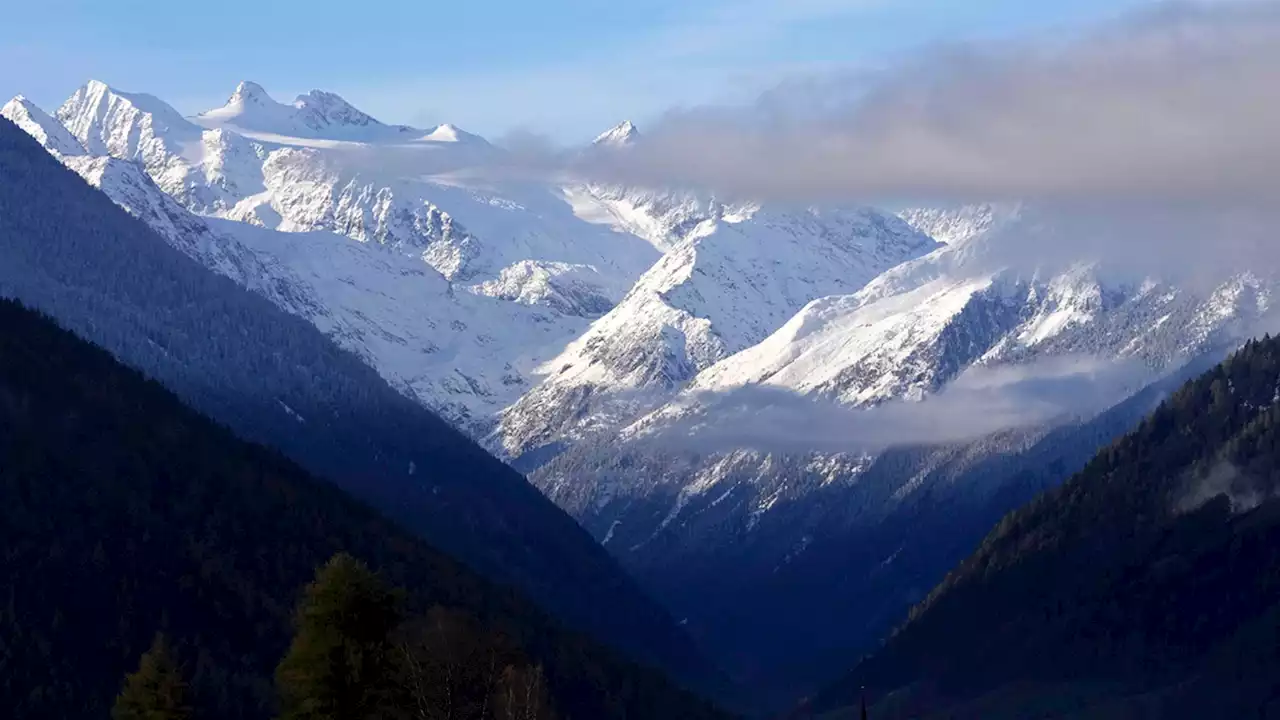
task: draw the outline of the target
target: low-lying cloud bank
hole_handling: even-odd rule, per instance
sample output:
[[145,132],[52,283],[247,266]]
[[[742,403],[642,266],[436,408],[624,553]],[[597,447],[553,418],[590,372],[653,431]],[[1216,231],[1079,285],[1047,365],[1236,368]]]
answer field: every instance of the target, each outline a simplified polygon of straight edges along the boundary
[[704,189],[724,194],[803,202],[919,199],[923,201],[1019,200],[1080,201],[1270,202],[1276,198],[1280,172],[1280,97],[1275,90],[1280,74],[1280,3],[1235,1],[1164,4],[1065,42],[940,50],[890,72],[800,80],[766,95],[753,107],[677,111],[646,131],[642,144],[631,151],[576,158],[574,171],[610,181]]
[[896,401],[869,408],[855,408],[769,386],[748,386],[725,392],[689,394],[676,404],[689,412],[639,438],[663,447],[713,452],[747,448],[764,452],[876,452],[893,447],[967,442],[1017,428],[1045,425],[1093,415],[1138,390],[1149,378],[1148,371],[1137,362],[1109,361],[1087,356],[1059,356],[1017,366],[971,367],[940,391],[919,401]]

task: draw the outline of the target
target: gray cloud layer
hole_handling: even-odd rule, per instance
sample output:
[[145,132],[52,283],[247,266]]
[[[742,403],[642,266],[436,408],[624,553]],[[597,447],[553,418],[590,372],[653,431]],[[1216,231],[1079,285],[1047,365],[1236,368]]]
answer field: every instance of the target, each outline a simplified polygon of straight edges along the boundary
[[559,148],[533,134],[516,134],[500,141],[501,151],[490,148],[461,153],[402,147],[368,149],[348,156],[355,167],[421,175],[461,174],[475,181],[554,177],[693,189],[729,196],[800,203],[943,203],[1004,200],[1079,203],[1138,201],[1146,203],[1266,205],[1280,197],[1280,0],[1221,0],[1217,2],[1165,3],[1084,35],[1058,41],[940,49],[881,72],[863,71],[792,79],[745,107],[706,107],[672,112],[644,132],[641,144],[620,152],[583,152]]
[[1018,366],[971,367],[938,393],[916,402],[896,401],[872,408],[858,409],[766,386],[749,386],[726,392],[693,394],[683,399],[694,412],[642,438],[665,447],[682,447],[710,452],[747,448],[768,452],[876,452],[894,446],[930,445],[970,441],[1004,431],[1091,416],[1140,388],[1148,374],[1138,363],[1105,361],[1085,356],[1060,356]]
[[1068,42],[985,50],[974,48],[941,50],[886,74],[815,78],[781,87],[750,108],[708,109],[674,113],[647,132],[642,148],[577,164],[579,171],[611,180],[702,188],[727,194],[808,202],[912,198],[953,201],[1005,199],[1070,200],[1106,199],[1274,201],[1280,169],[1280,2],[1236,2],[1167,4]]

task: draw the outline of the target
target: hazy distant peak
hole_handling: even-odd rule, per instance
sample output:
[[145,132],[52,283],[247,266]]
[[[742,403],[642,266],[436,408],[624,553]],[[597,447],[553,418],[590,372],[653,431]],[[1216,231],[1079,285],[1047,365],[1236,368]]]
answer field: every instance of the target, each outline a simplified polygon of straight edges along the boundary
[[624,147],[632,144],[639,138],[639,132],[635,126],[630,120],[626,120],[601,134],[593,142],[593,146]]

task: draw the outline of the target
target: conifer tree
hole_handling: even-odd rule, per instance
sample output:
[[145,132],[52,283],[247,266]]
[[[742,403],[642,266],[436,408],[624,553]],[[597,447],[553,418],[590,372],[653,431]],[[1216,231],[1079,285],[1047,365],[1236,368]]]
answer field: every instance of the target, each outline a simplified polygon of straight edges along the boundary
[[286,720],[369,720],[388,716],[391,668],[391,632],[399,622],[398,602],[394,593],[361,562],[344,553],[337,555],[318,571],[316,578],[306,589],[297,609],[295,619],[296,633],[290,649],[277,668],[276,678],[282,709],[282,718]]
[[117,699],[111,713],[112,720],[187,720],[193,714],[187,702],[188,688],[175,661],[163,635],[157,634],[149,650],[142,655],[138,669],[126,677],[124,687]]

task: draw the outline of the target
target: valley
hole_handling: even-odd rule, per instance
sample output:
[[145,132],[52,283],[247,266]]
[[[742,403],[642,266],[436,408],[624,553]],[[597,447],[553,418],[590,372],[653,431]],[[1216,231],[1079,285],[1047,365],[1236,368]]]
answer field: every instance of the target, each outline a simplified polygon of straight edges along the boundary
[[[32,626],[0,659],[23,671],[0,689],[19,699],[38,658],[53,658],[57,675],[20,705],[32,717],[101,712],[154,633],[190,662],[192,696],[228,717],[272,718],[296,687],[270,664],[297,650],[306,605],[333,572],[396,607],[369,646],[400,653],[388,713],[426,720],[515,720],[513,683],[524,682],[526,719],[771,717],[915,717],[1194,717],[1276,711],[1272,523],[1276,495],[1271,468],[1280,282],[1269,140],[1243,146],[1272,115],[1217,74],[1256,80],[1280,17],[1262,4],[1132,11],[1099,33],[1032,48],[990,41],[1000,52],[922,56],[894,71],[800,74],[742,105],[673,107],[564,141],[523,131],[514,100],[507,135],[472,132],[467,122],[388,123],[327,89],[287,97],[250,80],[228,83],[219,105],[86,79],[58,106],[17,95],[0,110],[0,313],[17,331],[0,351],[0,421],[16,433],[0,492],[35,516],[97,528],[66,536],[14,512],[10,571],[35,577],[29,589],[10,582],[6,627]],[[466,656],[468,711],[400,707],[423,694],[415,641]],[[36,596],[76,605],[42,558],[51,558],[110,602],[44,617]],[[119,618],[91,665],[67,654],[75,633]],[[30,358],[44,351],[71,379],[63,389]],[[177,449],[186,442],[218,470],[210,473]],[[36,476],[76,492],[36,492]],[[93,451],[59,461],[59,445]],[[241,622],[253,633],[212,638]],[[144,559],[167,569],[147,579]]]

